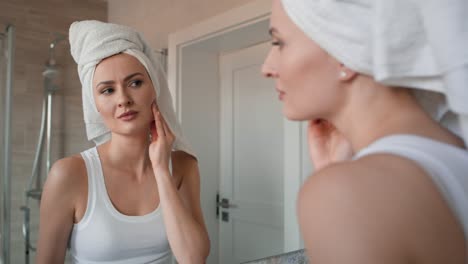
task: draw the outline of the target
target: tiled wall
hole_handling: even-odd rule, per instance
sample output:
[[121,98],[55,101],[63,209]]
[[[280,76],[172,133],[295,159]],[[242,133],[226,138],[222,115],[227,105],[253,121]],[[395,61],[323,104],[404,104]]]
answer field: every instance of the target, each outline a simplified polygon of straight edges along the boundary
[[[69,26],[73,21],[87,19],[107,20],[107,2],[103,0],[0,0],[0,27],[2,32],[8,22],[16,25],[16,52],[13,100],[12,135],[12,198],[11,263],[24,263],[24,242],[21,229],[23,216],[20,208],[24,202],[24,192],[30,177],[39,130],[44,89],[42,73],[45,69],[45,63],[49,54],[48,45],[54,38],[54,33],[67,34]],[[82,151],[92,146],[86,139],[83,121],[81,102],[81,87],[76,70],[76,65],[71,57],[67,40],[58,44],[56,51],[56,57],[60,73],[57,82],[59,89],[54,96],[52,124],[53,142],[52,161],[56,160],[62,157]],[[30,205],[33,210],[31,215],[33,231],[32,236],[34,240],[37,236],[38,216],[38,203],[33,201]],[[3,82],[0,88],[4,89]],[[33,253],[30,260],[34,259]]]

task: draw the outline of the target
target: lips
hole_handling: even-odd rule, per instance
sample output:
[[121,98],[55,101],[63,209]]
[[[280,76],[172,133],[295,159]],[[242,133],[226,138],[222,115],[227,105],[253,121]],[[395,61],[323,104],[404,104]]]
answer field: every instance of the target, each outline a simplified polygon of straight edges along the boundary
[[118,116],[119,119],[127,120],[131,119],[136,116],[136,114],[139,112],[131,110],[129,111],[127,111]]
[[276,89],[277,93],[278,91],[278,96],[279,100],[283,100],[285,93],[285,92],[277,88]]

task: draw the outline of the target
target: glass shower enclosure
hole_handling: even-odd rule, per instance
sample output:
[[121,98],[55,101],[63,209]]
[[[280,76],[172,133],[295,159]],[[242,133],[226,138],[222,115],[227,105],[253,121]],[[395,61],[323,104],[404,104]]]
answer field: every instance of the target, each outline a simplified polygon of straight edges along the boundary
[[15,27],[12,25],[8,25],[0,30],[0,251],[0,264],[10,264],[10,235],[11,229],[10,225],[11,219],[11,141],[11,117],[12,101],[13,81],[15,33]]

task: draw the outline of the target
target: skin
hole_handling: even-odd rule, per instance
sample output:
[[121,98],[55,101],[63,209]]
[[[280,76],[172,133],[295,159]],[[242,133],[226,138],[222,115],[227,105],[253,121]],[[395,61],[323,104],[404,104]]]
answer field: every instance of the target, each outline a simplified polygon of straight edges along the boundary
[[[115,208],[124,215],[141,216],[154,211],[159,205],[164,212],[163,217],[170,246],[178,263],[204,263],[209,253],[210,244],[200,205],[200,177],[196,159],[182,151],[172,152],[172,145],[175,138],[155,104],[156,95],[151,81],[143,65],[135,58],[126,54],[118,54],[105,59],[96,67],[93,83],[93,92],[97,108],[112,134],[111,140],[97,147],[101,162],[107,191]],[[88,192],[87,188],[88,180],[84,161],[80,154],[57,161],[53,166],[46,181],[41,202],[41,208],[37,263],[64,263],[67,243],[74,224],[78,223],[83,217],[86,211]],[[128,110],[137,111],[136,117],[130,121],[125,121],[118,117]],[[172,156],[173,175],[169,171],[169,160]],[[151,132],[151,143],[148,136]]]
[[405,158],[389,154],[375,154],[351,161],[352,155],[379,138],[395,134],[411,134],[425,137],[464,149],[464,142],[432,120],[421,108],[407,89],[385,86],[376,82],[372,78],[353,71],[331,56],[300,30],[286,14],[280,1],[273,0],[271,20],[272,47],[262,68],[264,76],[275,79],[277,89],[283,102],[283,112],[286,117],[293,120],[309,121],[308,139],[311,159],[316,171],[302,186],[298,199],[298,215],[300,227],[311,263],[461,263],[465,263],[467,250],[462,228],[426,172],[415,163]]

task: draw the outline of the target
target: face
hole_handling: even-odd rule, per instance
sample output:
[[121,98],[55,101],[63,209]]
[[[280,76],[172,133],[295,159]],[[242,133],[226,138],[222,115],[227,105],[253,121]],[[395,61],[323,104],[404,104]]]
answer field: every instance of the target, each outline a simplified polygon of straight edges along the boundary
[[342,81],[340,78],[340,71],[344,70],[342,65],[315,43],[299,28],[290,20],[284,9],[280,0],[273,0],[272,11],[270,25],[270,33],[272,36],[272,47],[266,59],[262,68],[262,72],[265,77],[274,78],[279,97],[284,102],[283,112],[286,117],[293,120],[311,120],[320,118],[329,119],[335,108],[339,106],[341,102],[340,93]]
[[94,97],[97,108],[103,119],[107,127],[114,133],[125,135],[143,134],[147,135],[150,124],[154,119],[151,109],[151,104],[156,99],[156,94],[152,83],[145,68],[137,59],[130,55],[123,53],[106,58],[96,66],[93,82],[93,89]]

